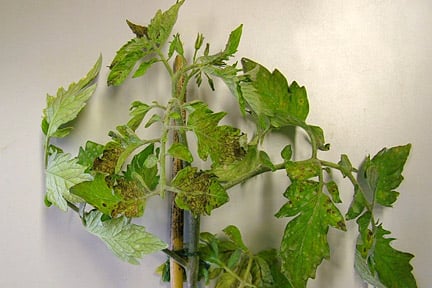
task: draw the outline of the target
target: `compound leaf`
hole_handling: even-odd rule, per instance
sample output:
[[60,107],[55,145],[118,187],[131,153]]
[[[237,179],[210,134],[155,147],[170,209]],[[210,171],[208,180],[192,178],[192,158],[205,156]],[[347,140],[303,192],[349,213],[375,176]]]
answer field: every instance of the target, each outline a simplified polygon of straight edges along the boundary
[[48,95],[46,100],[47,104],[46,108],[43,111],[42,129],[46,137],[63,137],[69,134],[71,128],[69,127],[58,129],[62,126],[75,119],[79,113],[84,107],[87,101],[94,92],[96,88],[96,84],[91,84],[97,76],[100,70],[102,61],[102,57],[100,56],[92,68],[87,74],[87,75],[76,83],[71,83],[66,91],[63,87],[59,88],[55,97]]
[[92,175],[85,173],[86,167],[79,164],[77,159],[71,159],[70,154],[57,153],[55,152],[49,156],[46,171],[46,200],[53,204],[65,212],[68,206],[67,201],[74,203],[79,202],[83,202],[82,198],[73,195],[68,191],[71,187],[84,181],[88,181],[92,180]]
[[340,212],[328,196],[320,192],[320,182],[308,181],[294,181],[288,188],[284,195],[290,200],[282,207],[276,215],[278,217],[287,217],[296,216],[286,226],[281,245],[282,270],[284,274],[292,283],[294,287],[305,287],[308,279],[315,277],[317,266],[321,263],[324,258],[329,258],[330,254],[327,236],[329,225],[341,230],[346,230],[346,228],[343,217]]
[[144,227],[134,224],[129,223],[126,217],[121,217],[104,221],[101,220],[103,215],[100,211],[92,211],[85,216],[85,228],[91,233],[99,237],[115,255],[122,260],[132,264],[139,264],[139,261],[144,255],[153,253],[167,248],[167,244],[152,234],[146,231]]

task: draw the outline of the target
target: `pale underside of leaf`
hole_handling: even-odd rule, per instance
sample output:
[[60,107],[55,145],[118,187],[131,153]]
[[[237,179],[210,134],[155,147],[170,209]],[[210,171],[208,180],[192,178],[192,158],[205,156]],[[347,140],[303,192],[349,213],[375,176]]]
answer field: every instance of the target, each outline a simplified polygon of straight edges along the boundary
[[85,217],[86,229],[91,233],[99,237],[115,255],[124,261],[134,264],[139,264],[139,261],[144,255],[153,253],[161,250],[167,248],[167,244],[152,234],[146,231],[144,227],[134,224],[129,223],[125,217],[121,217],[101,222],[102,213],[98,211],[92,211]]
[[70,154],[59,154],[55,153],[48,158],[48,162],[46,170],[46,178],[47,200],[64,211],[67,211],[67,201],[74,203],[83,201],[82,198],[76,196],[70,193],[69,189],[73,186],[82,182],[92,180],[92,176],[86,173],[85,172],[86,167],[79,164],[77,159],[71,159]]

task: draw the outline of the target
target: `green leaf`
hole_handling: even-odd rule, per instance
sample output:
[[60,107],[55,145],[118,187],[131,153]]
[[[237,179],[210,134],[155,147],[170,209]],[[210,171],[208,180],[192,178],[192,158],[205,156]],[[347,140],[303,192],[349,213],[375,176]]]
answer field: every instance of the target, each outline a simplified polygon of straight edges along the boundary
[[110,131],[108,136],[111,136],[114,141],[121,145],[122,149],[117,161],[114,173],[119,173],[121,170],[123,165],[129,156],[138,148],[146,144],[146,142],[139,138],[137,134],[130,127],[126,125],[121,125],[116,127],[118,132]]
[[339,195],[339,190],[337,185],[335,181],[330,181],[325,184],[328,191],[332,198],[333,202],[338,203],[342,203],[342,202]]
[[243,25],[240,25],[230,33],[229,38],[224,51],[225,54],[230,56],[237,52],[237,49],[239,45],[242,33],[242,29]]
[[396,200],[400,192],[393,191],[399,186],[403,179],[402,172],[410,151],[411,144],[406,145],[383,149],[374,156],[371,161],[371,165],[366,169],[366,175],[372,169],[376,169],[377,174],[377,181],[375,185],[369,181],[369,185],[375,186],[376,200],[381,205],[390,207]]
[[212,210],[221,206],[226,203],[229,199],[228,195],[225,190],[217,180],[215,176],[207,172],[197,171],[197,168],[189,166],[178,172],[171,184],[181,192],[177,193],[175,200],[178,207],[186,210],[190,210],[194,215],[201,215],[205,214],[210,215]]
[[86,181],[72,187],[71,193],[80,197],[86,201],[89,204],[96,208],[103,213],[107,215],[114,216],[114,212],[117,208],[121,200],[121,197],[115,194],[113,189],[109,187],[105,180],[106,176],[98,172],[95,176],[93,181]]
[[209,44],[207,44],[204,54],[204,56],[199,57],[197,60],[198,63],[202,64],[202,66],[217,66],[222,67],[226,65],[225,61],[229,59],[237,50],[241,38],[242,32],[242,24],[235,29],[231,32],[227,42],[224,50],[220,52],[213,55],[208,55],[209,51]]
[[248,76],[249,81],[242,81],[240,84],[242,95],[250,109],[258,116],[259,121],[264,122],[269,122],[271,126],[277,128],[291,125],[298,126],[303,126],[309,111],[309,106],[306,91],[304,87],[300,87],[295,81],[289,86],[284,76],[277,69],[271,73],[263,66],[249,59],[243,58],[242,63],[244,73]]
[[[374,277],[373,281],[379,280],[383,285],[385,287],[402,287],[413,288],[417,287],[416,281],[412,273],[412,267],[409,262],[414,256],[409,253],[399,251],[395,249],[390,245],[394,238],[385,238],[386,235],[390,234],[390,232],[386,230],[379,225],[375,234],[375,243],[373,251],[370,254],[370,260],[367,261],[367,267],[370,273],[361,273],[364,275],[369,276],[377,274],[378,277]],[[363,265],[361,269],[365,269],[366,262],[360,261],[356,266]],[[365,258],[360,256],[356,261],[360,260]]]
[[265,284],[264,287],[267,288],[278,288],[282,287],[287,288],[292,288],[293,286],[283,274],[281,269],[282,269],[280,256],[279,256],[277,251],[274,249],[263,251],[259,253],[255,256],[261,259],[265,260],[268,265],[270,269],[271,275],[273,280],[272,285],[267,284],[267,287]]
[[346,215],[346,220],[350,220],[354,219],[362,213],[366,207],[368,203],[359,185],[355,185],[354,188],[354,195],[348,211]]
[[371,229],[369,229],[372,220],[372,216],[371,212],[368,211],[364,213],[359,217],[358,217],[357,221],[359,233],[359,238],[358,238],[356,250],[360,252],[363,257],[365,258],[369,256],[370,250],[373,246],[375,241],[373,233]]
[[285,164],[285,169],[286,167],[287,174],[292,181],[299,180],[306,180],[320,175],[321,171],[321,164],[319,160],[310,158],[312,159],[300,161],[295,162],[289,161]]
[[241,234],[239,230],[236,226],[232,225],[230,225],[223,229],[223,232],[240,248],[241,248],[242,251],[247,252],[248,250],[247,246],[243,242]]
[[242,80],[242,76],[238,76],[238,70],[235,63],[232,65],[223,67],[211,65],[206,65],[201,68],[202,72],[208,75],[214,76],[220,78],[226,85],[229,89],[233,96],[235,96],[240,106],[240,111],[245,115],[245,102],[241,92],[240,86],[239,84]]
[[155,114],[153,115],[152,115],[150,119],[149,119],[145,125],[145,128],[147,128],[151,126],[152,124],[163,121],[161,120],[161,116],[159,114]]
[[228,273],[223,273],[218,279],[215,288],[234,288],[238,287],[239,283],[237,279],[232,275]]
[[84,107],[87,101],[94,92],[96,88],[96,84],[91,84],[96,78],[100,70],[102,61],[102,57],[100,56],[92,68],[87,74],[87,75],[76,83],[71,83],[66,91],[63,87],[59,88],[55,97],[48,95],[46,100],[47,105],[43,112],[42,129],[46,136],[47,137],[64,137],[71,131],[71,127],[62,127],[76,118],[79,113]]
[[134,224],[128,222],[127,218],[122,217],[105,221],[101,221],[102,213],[96,211],[92,211],[85,216],[85,228],[91,233],[99,237],[115,255],[122,260],[132,264],[139,264],[139,261],[144,255],[153,253],[161,250],[167,248],[167,244],[152,234],[146,231],[144,227]]
[[196,102],[187,107],[193,111],[189,116],[187,123],[188,127],[193,130],[198,140],[198,154],[201,159],[206,160],[209,155],[215,166],[230,163],[243,157],[244,157],[245,152],[241,145],[241,138],[244,136],[239,129],[226,125],[218,126],[219,121],[227,114],[223,112],[215,113],[206,107],[208,106],[201,102]]
[[284,195],[290,200],[282,207],[276,215],[276,217],[289,217],[296,216],[286,226],[281,245],[282,270],[284,274],[292,283],[294,287],[305,287],[308,279],[315,277],[317,266],[321,263],[324,258],[329,258],[330,254],[327,236],[329,225],[345,231],[346,228],[343,217],[340,212],[328,196],[320,192],[320,183],[312,181],[294,181],[288,188]]
[[177,19],[179,9],[184,2],[184,0],[182,0],[171,6],[167,11],[163,12],[159,9],[148,27],[148,35],[150,40],[154,42],[158,46],[162,46],[167,40],[170,35],[175,23]]
[[292,156],[292,147],[291,145],[287,145],[282,149],[281,153],[281,157],[286,161],[290,161]]
[[169,148],[168,153],[169,154],[175,158],[191,163],[193,162],[193,157],[191,153],[188,148],[184,144],[180,143],[175,143]]
[[122,177],[118,177],[114,183],[111,179],[101,173],[97,173],[93,181],[83,182],[71,188],[72,193],[84,199],[88,203],[103,213],[110,216],[115,217],[120,215],[124,215],[130,218],[135,217],[139,217],[143,215],[146,197],[142,188],[139,186],[137,182],[126,179]]
[[145,37],[138,37],[131,40],[124,45],[117,51],[116,55],[111,64],[110,67],[111,70],[108,76],[107,82],[108,86],[118,86],[122,84],[131,72],[135,66],[138,61],[144,57],[154,52],[151,42]]
[[264,259],[259,256],[254,256],[254,259],[251,271],[251,273],[253,280],[253,284],[258,287],[268,288],[273,287],[288,287],[286,286],[274,286],[274,281],[272,275],[270,266]]
[[316,142],[317,148],[323,151],[328,151],[330,148],[330,144],[326,143],[325,142],[324,134],[323,129],[317,126],[309,125],[309,130]]
[[88,168],[92,168],[95,160],[99,157],[102,156],[104,150],[104,146],[100,144],[91,141],[87,141],[84,149],[80,146],[78,157],[78,163]]
[[236,249],[230,256],[227,261],[226,266],[230,269],[232,269],[237,266],[240,262],[242,254],[242,251],[238,249]]
[[146,164],[151,156],[155,156],[154,146],[152,143],[139,153],[134,156],[131,162],[127,167],[125,174],[126,179],[131,180],[135,180],[140,182],[144,182],[146,187],[152,191],[155,189],[158,184],[159,180],[158,173],[158,168],[156,164],[150,167]]
[[64,154],[55,152],[49,156],[46,171],[46,201],[53,204],[62,210],[67,212],[67,201],[74,203],[79,202],[83,202],[82,198],[73,195],[68,191],[71,187],[84,181],[88,181],[92,180],[92,176],[84,172],[86,167],[85,167],[77,163],[78,159],[71,159],[70,154]]
[[150,106],[146,104],[139,101],[135,101],[131,104],[130,111],[131,119],[128,121],[127,126],[131,128],[134,132],[139,127],[147,113],[151,108]]
[[347,155],[343,154],[341,155],[341,159],[338,163],[339,167],[340,166],[343,177],[346,177],[351,174],[355,170],[352,165]]
[[258,151],[256,146],[249,146],[246,154],[242,159],[236,160],[230,163],[213,167],[211,171],[218,177],[220,181],[224,182],[225,181],[233,181],[236,179],[240,179],[262,166],[263,164],[258,154],[263,151]]
[[155,63],[159,61],[158,59],[154,58],[150,59],[152,60],[142,62],[134,73],[132,77],[135,78],[143,76],[151,66]]

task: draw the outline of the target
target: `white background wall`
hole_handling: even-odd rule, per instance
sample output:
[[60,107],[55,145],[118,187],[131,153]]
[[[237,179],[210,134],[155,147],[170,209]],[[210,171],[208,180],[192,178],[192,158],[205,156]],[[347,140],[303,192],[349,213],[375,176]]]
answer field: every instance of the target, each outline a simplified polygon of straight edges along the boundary
[[[310,122],[321,126],[326,132],[327,141],[332,144],[332,151],[321,157],[338,162],[340,152],[349,154],[353,163],[358,165],[366,154],[374,154],[383,147],[412,143],[414,148],[405,169],[406,180],[399,189],[401,195],[393,210],[384,212],[380,217],[398,240],[394,242],[394,247],[417,255],[412,262],[419,287],[430,287],[430,268],[432,255],[430,167],[432,88],[432,2],[427,0],[407,1],[370,0],[288,1],[225,0],[211,1],[188,0],[183,7],[175,30],[181,33],[190,54],[196,32],[202,32],[215,50],[222,49],[228,34],[240,23],[244,23],[244,32],[238,55],[252,58],[272,69],[278,67],[290,81],[295,80],[307,87],[310,100]],[[108,66],[118,48],[133,36],[125,24],[125,18],[145,25],[158,8],[167,9],[174,1],[103,1],[99,0],[59,1],[1,0],[0,5],[0,191],[1,208],[0,227],[0,287],[164,287],[154,273],[155,267],[166,259],[162,254],[153,254],[144,259],[139,267],[120,262],[97,239],[83,231],[80,221],[73,213],[65,214],[53,208],[47,209],[43,204],[44,189],[40,121],[46,93],[54,94],[56,89],[82,77],[101,53],[105,57],[99,87],[69,140],[58,143],[74,153],[87,138],[104,143],[108,138],[105,132],[128,120],[128,104],[135,99],[152,99],[168,93],[166,77],[158,75],[132,81],[122,88],[107,88],[105,82]],[[251,247],[256,250],[275,246],[280,240],[286,220],[271,217],[283,204],[281,195],[288,181],[279,173],[278,177],[262,176],[256,181],[245,184],[242,191],[231,191],[231,203],[213,212],[214,219],[203,218],[203,229],[214,233],[232,222],[239,226]],[[341,249],[332,252],[332,261],[322,264],[315,281],[310,281],[310,287],[364,287],[354,275],[352,254],[354,225],[348,225],[352,232],[344,233],[332,230],[330,234],[330,244]],[[168,234],[165,205],[159,200],[153,200],[148,205],[143,222],[150,231],[167,240]],[[199,93],[209,98],[214,109],[231,109],[234,120],[237,111],[222,85],[218,85],[219,94],[212,94],[207,90]],[[287,139],[280,135],[267,142],[268,147],[280,148]],[[344,212],[352,196],[349,185],[343,185]],[[163,71],[157,67],[150,71],[156,73]]]

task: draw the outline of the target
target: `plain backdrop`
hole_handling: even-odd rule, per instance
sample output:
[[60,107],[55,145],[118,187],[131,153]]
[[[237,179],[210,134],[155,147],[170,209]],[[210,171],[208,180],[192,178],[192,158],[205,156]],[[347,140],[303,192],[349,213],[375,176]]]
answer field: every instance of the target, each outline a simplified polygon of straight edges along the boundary
[[[432,2],[428,0],[331,0],[327,1],[187,0],[181,9],[178,22],[174,30],[182,35],[187,55],[191,55],[196,33],[202,32],[215,52],[222,49],[231,30],[243,23],[243,36],[237,55],[252,58],[271,69],[278,68],[287,78],[307,87],[310,104],[309,122],[321,126],[332,149],[320,155],[324,159],[337,162],[341,153],[349,154],[354,165],[359,165],[366,154],[374,154],[384,147],[412,143],[414,147],[404,170],[405,180],[398,190],[402,193],[394,207],[379,214],[379,218],[397,240],[392,243],[396,248],[416,255],[412,262],[419,287],[430,287],[432,194],[430,190],[431,172],[432,44]],[[107,67],[118,49],[133,36],[125,23],[126,19],[146,25],[157,9],[167,9],[174,0],[149,1],[79,0],[73,1],[31,0],[0,0],[0,200],[1,206],[0,229],[0,287],[92,287],[96,288],[129,287],[165,287],[153,271],[167,258],[158,252],[144,258],[138,267],[120,261],[96,238],[84,231],[79,219],[72,212],[64,214],[55,208],[46,208],[43,203],[44,181],[40,124],[46,93],[55,94],[57,88],[82,78],[101,53],[104,58],[98,89],[80,118],[75,124],[76,128],[69,139],[56,142],[73,154],[89,139],[103,143],[108,140],[107,131],[128,120],[128,104],[134,100],[164,100],[169,92],[169,83],[161,66],[154,66],[146,77],[128,81],[123,88],[110,88],[106,86]],[[263,175],[230,192],[231,202],[213,212],[212,217],[203,217],[203,230],[216,233],[231,223],[240,227],[246,241],[254,251],[278,246],[287,219],[277,219],[272,216],[284,203],[281,194],[289,183],[282,172],[272,176]],[[333,288],[364,287],[353,271],[354,223],[349,223],[347,233],[331,229],[328,237],[333,250],[330,261],[325,261],[318,271],[316,280],[309,280],[309,287]],[[237,124],[247,131],[251,126],[238,119],[239,111],[224,85],[216,82],[217,91],[190,89],[189,94],[194,99],[203,97],[209,100],[212,110],[229,110],[226,122]],[[163,201],[155,198],[148,203],[144,219],[138,221],[164,240],[168,239],[167,208]],[[264,143],[272,157],[278,157],[279,149],[290,140],[281,132]],[[352,188],[337,176],[343,193],[341,209],[344,213],[352,197]],[[309,153],[302,145],[304,135],[298,131],[295,142],[299,151],[295,156],[300,159]]]

